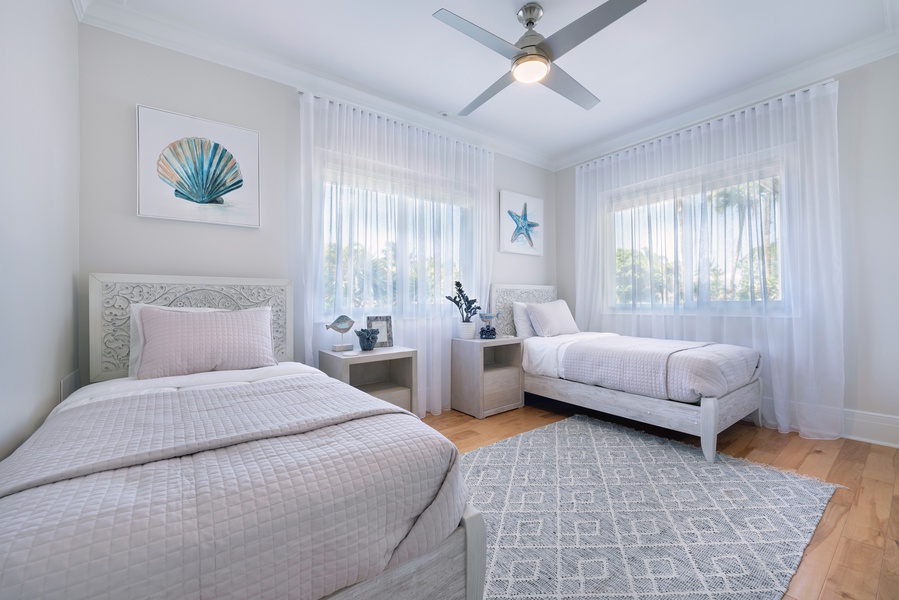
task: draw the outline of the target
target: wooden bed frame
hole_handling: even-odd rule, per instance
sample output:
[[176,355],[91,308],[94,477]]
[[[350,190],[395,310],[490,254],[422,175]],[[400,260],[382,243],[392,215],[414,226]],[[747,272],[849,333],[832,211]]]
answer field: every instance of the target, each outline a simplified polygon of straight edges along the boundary
[[[93,273],[89,277],[90,382],[127,376],[130,344],[130,303],[142,303],[166,306],[210,307],[236,310],[261,306],[272,306],[273,332],[276,358],[280,361],[293,360],[292,283],[285,279],[223,278]],[[483,515],[469,504],[465,508],[460,524],[449,537],[432,550],[410,561],[327,596],[327,600],[412,600],[427,599],[483,600],[486,570],[486,531]]]
[[[642,396],[581,383],[525,373],[524,391],[530,393],[582,407],[693,435],[700,437],[702,450],[707,461],[711,463],[715,460],[718,433],[750,415],[756,426],[760,426],[761,380],[756,380],[719,398],[703,397],[697,405]],[[548,302],[556,299],[555,286],[519,285],[495,285],[490,287],[493,311],[500,315],[493,321],[499,335],[515,335],[512,307],[512,301],[535,302]]]

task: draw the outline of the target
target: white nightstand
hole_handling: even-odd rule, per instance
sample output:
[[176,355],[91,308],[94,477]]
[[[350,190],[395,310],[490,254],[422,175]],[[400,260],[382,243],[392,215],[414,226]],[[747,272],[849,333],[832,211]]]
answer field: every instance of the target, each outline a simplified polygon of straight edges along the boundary
[[451,404],[453,409],[481,418],[523,406],[523,372],[521,368],[522,348],[522,338],[466,339],[454,338],[452,342],[451,371]]
[[319,368],[328,375],[370,394],[414,413],[418,415],[417,382],[417,350],[403,347],[386,347],[362,352],[348,357],[344,353],[323,350],[319,351]]

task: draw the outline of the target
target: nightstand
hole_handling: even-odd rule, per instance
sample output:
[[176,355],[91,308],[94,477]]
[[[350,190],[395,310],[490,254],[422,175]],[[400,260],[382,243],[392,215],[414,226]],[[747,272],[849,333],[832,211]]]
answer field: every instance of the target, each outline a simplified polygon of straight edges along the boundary
[[344,353],[323,350],[319,351],[319,368],[328,375],[374,396],[417,414],[418,414],[417,383],[417,350],[403,347],[386,347],[362,352],[348,357]]
[[523,372],[521,368],[522,348],[522,338],[472,339],[453,338],[452,342],[451,369],[451,405],[453,409],[481,418],[523,406]]

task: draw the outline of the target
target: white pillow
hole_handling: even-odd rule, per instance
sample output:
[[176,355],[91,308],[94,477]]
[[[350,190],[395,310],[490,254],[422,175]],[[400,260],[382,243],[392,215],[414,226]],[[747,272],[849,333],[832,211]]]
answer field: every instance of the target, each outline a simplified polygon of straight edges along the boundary
[[270,307],[233,311],[167,311],[158,307],[146,306],[139,312],[144,341],[137,378],[145,379],[223,370],[239,370],[278,365],[273,351]]
[[[132,378],[136,378],[140,365],[142,350],[144,344],[143,333],[143,329],[141,324],[140,313],[142,309],[152,305],[138,303],[130,304],[130,340],[128,376]],[[218,310],[225,310],[203,307],[178,307],[156,306],[154,308],[170,311],[193,312],[206,312]]]
[[526,303],[522,302],[513,301],[513,320],[517,337],[532,337],[537,335],[532,325],[528,312]]
[[541,304],[527,304],[527,311],[536,334],[542,337],[548,337],[565,334],[580,333],[565,300],[560,299],[555,301]]

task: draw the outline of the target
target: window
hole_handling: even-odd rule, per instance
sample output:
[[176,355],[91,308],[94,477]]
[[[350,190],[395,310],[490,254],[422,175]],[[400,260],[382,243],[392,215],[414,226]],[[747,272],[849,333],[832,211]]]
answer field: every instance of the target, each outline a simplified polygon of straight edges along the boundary
[[747,180],[703,182],[704,189],[671,188],[653,195],[642,194],[623,199],[613,204],[615,251],[614,305],[618,307],[660,305],[683,306],[688,307],[703,303],[738,303],[762,300],[781,301],[780,241],[781,229],[780,192],[782,174],[769,172],[765,176]]
[[323,229],[324,262],[321,304],[325,315],[355,309],[382,309],[403,314],[404,310],[428,305],[435,306],[442,300],[443,282],[459,280],[463,224],[470,219],[471,209],[455,204],[405,197],[395,194],[326,182],[324,186]]

